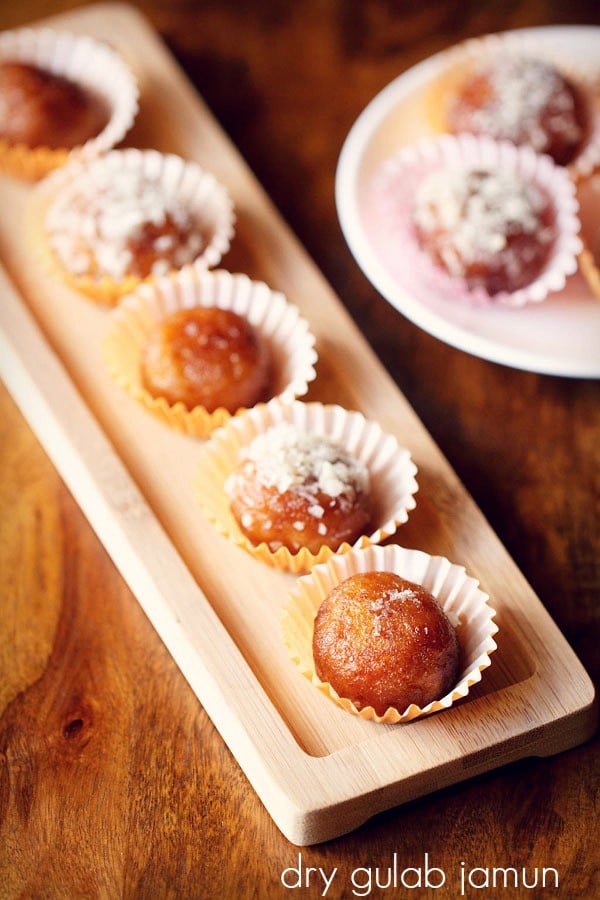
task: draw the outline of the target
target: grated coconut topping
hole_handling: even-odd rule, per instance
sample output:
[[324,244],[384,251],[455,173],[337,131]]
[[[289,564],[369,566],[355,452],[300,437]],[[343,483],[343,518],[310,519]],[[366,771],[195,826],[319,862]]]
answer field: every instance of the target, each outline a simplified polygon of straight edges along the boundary
[[323,517],[325,510],[316,500],[317,494],[322,493],[332,498],[343,495],[353,498],[357,493],[366,491],[368,486],[368,473],[364,464],[326,436],[300,433],[292,424],[283,423],[272,428],[254,439],[245,452],[244,459],[253,463],[256,477],[263,486],[276,489],[280,494],[293,489],[315,497],[315,501],[308,509],[309,514],[319,519]]
[[[470,114],[473,129],[497,138],[504,138],[518,143],[527,142],[539,153],[548,149],[552,135],[561,135],[570,142],[576,143],[582,138],[582,130],[576,119],[575,101],[563,78],[554,67],[540,60],[508,56],[497,60],[489,67],[482,68],[481,72],[489,81],[491,94],[482,105]],[[543,117],[544,127],[540,124]]]
[[[441,242],[441,256],[451,275],[461,276],[470,264],[492,260],[496,254],[506,251],[510,254],[508,238],[516,233],[535,234],[542,244],[550,242],[553,238],[553,229],[541,226],[541,216],[548,204],[545,194],[535,185],[525,182],[516,174],[509,171],[487,172],[472,170],[438,170],[426,177],[417,191],[414,210],[414,220],[423,235],[435,235]],[[519,259],[514,259],[514,265],[519,266]]]
[[[75,275],[105,275],[118,280],[126,276],[134,257],[128,244],[148,226],[163,227],[168,214],[175,225],[187,237],[176,248],[173,234],[159,235],[151,243],[152,250],[158,256],[168,254],[177,268],[191,262],[201,253],[204,242],[186,208],[160,180],[146,178],[141,172],[111,170],[97,165],[86,168],[85,177],[77,177],[60,194],[48,211],[46,223],[51,246],[62,264]],[[172,266],[168,260],[159,258],[153,263],[152,274],[157,275],[165,274]]]

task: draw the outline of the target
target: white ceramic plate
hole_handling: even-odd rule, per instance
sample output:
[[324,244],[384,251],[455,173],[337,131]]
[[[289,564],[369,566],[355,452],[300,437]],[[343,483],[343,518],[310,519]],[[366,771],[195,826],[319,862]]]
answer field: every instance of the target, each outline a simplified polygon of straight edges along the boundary
[[[583,277],[578,273],[568,280],[564,290],[549,297],[542,303],[515,309],[495,307],[477,308],[451,302],[440,297],[424,301],[408,290],[383,264],[369,237],[368,217],[364,215],[367,194],[374,174],[380,164],[398,148],[433,133],[427,118],[425,98],[427,89],[448,63],[452,49],[436,55],[410,69],[392,82],[373,99],[357,119],[342,148],[336,175],[336,203],[341,227],[353,255],[370,282],[402,314],[429,333],[446,343],[479,357],[525,370],[574,377],[600,378],[600,302],[593,297]],[[536,46],[549,50],[556,47],[579,63],[597,67],[600,56],[600,28],[584,26],[554,26],[506,33],[501,39],[516,42],[535,42]]]

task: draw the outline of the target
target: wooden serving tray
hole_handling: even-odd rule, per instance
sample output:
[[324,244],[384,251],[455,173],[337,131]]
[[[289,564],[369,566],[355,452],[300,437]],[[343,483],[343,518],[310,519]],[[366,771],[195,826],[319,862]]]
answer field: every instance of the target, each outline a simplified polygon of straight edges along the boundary
[[580,663],[416,416],[363,339],[339,301],[268,200],[255,179],[146,21],[131,7],[111,4],[87,7],[54,19],[52,24],[110,41],[135,70],[141,88],[141,113],[128,143],[174,152],[211,170],[230,190],[239,217],[233,249],[223,263],[284,291],[311,323],[320,357],[310,398],[358,409],[408,446],[419,468],[417,506],[396,537],[401,544],[448,557],[479,579],[497,612],[498,648],[481,682],[466,699],[447,711],[403,726],[380,726],[349,715],[319,694],[289,661],[279,633],[280,613],[295,577],[269,569],[217,533],[195,505],[192,486],[199,455],[197,441],[172,432],[151,417],[113,383],[104,368],[100,344],[109,313],[49,278],[28,241],[24,221],[29,187],[5,178],[0,181],[0,251],[7,274],[0,270],[0,355],[3,378],[75,497],[279,828],[299,846],[329,839],[353,829],[375,813],[521,757],[556,753],[587,739],[594,729],[594,690]]

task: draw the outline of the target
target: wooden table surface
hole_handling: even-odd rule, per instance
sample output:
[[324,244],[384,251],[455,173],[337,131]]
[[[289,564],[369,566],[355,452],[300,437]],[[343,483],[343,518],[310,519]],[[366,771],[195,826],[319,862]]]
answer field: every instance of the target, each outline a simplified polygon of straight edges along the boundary
[[[436,793],[377,817],[347,837],[300,851],[281,836],[4,388],[0,388],[0,847],[0,897],[270,898],[287,896],[295,882],[291,871],[285,888],[280,876],[302,856],[303,886],[291,896],[319,897],[335,867],[327,896],[460,896],[460,867],[516,867],[522,888],[467,889],[466,896],[600,897],[597,739],[551,759],[527,759]],[[391,309],[362,276],[342,237],[334,208],[334,172],[342,142],[359,112],[377,92],[404,69],[463,38],[508,28],[557,23],[600,24],[598,0],[481,2],[434,0],[421,4],[343,0],[259,3],[145,0],[137,4],[155,26],[344,303],[457,472],[595,681],[600,675],[598,652],[600,383],[517,371],[470,356],[432,338]],[[368,879],[354,870],[378,867],[385,886],[388,866],[423,866],[424,854],[447,875],[444,887],[359,889]],[[72,0],[23,0],[0,8],[0,29],[11,28],[80,5]],[[561,890],[527,888],[546,866],[558,870]]]

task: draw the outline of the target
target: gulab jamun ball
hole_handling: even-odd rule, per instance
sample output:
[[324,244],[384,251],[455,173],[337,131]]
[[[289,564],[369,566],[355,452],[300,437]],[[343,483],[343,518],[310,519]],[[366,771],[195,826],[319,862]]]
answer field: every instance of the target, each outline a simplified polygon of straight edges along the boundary
[[233,414],[240,408],[252,406],[265,397],[270,378],[271,354],[267,343],[247,320],[233,311],[216,307],[198,307],[177,310],[155,324],[147,338],[141,360],[143,384],[153,396],[165,398],[171,406],[180,401],[190,410],[200,405],[210,412],[223,407]]
[[14,145],[24,145],[29,148],[44,147],[55,149],[70,149],[82,145],[100,133],[108,122],[108,112],[100,98],[64,76],[54,74],[31,64],[15,61],[6,61],[0,65],[0,137]]
[[585,141],[587,132],[585,104],[579,91],[553,66],[545,61],[524,57],[500,54],[492,62],[484,63],[471,73],[448,105],[447,114],[448,129],[455,134],[466,132],[510,141],[519,146],[529,146],[538,153],[547,153],[558,165],[567,165],[574,159]]
[[163,183],[131,168],[116,171],[93,164],[62,190],[48,210],[46,225],[50,245],[60,264],[72,275],[100,280],[104,277],[119,281],[131,276],[142,279],[148,276],[159,276],[192,263],[201,255],[208,241],[208,237],[185,204],[171,193]]
[[245,450],[239,467],[228,479],[225,486],[233,515],[244,535],[254,544],[266,543],[273,553],[283,546],[293,555],[304,547],[316,555],[323,546],[336,551],[344,541],[352,544],[365,532],[371,516],[369,476],[366,466],[338,443],[323,435],[301,433],[292,423],[281,423],[258,435]]
[[390,706],[402,714],[412,703],[421,708],[446,695],[458,681],[460,650],[456,630],[434,597],[426,589],[391,572],[373,571],[353,575],[336,585],[323,600],[314,622],[313,655],[317,676],[332,686],[340,697],[351,700],[358,709],[372,707],[377,715],[382,716]]
[[440,268],[453,278],[462,279],[470,290],[482,288],[491,296],[506,292],[514,292],[532,283],[544,270],[550,258],[557,234],[553,204],[541,188],[509,170],[492,171],[443,168],[425,177],[416,192],[413,209],[413,224],[417,242],[436,267]]

